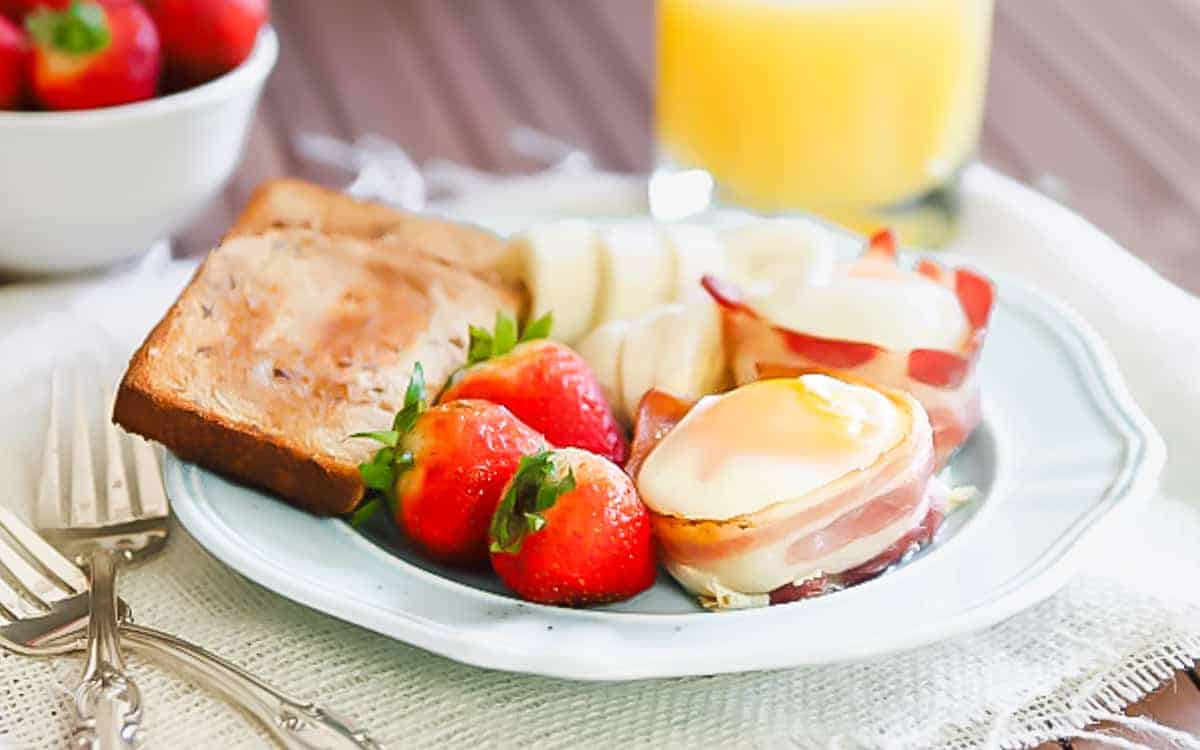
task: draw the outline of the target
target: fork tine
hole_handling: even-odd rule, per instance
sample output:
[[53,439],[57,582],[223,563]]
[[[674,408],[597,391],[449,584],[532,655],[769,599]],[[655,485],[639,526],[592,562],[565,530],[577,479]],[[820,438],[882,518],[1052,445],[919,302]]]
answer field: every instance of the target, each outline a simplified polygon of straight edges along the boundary
[[85,591],[89,588],[89,582],[79,567],[72,562],[21,520],[10,510],[0,504],[0,525],[18,542],[27,550],[29,554],[77,593]]
[[[17,591],[4,581],[0,579],[0,608],[17,620],[40,616],[44,614],[31,606]],[[0,616],[0,621],[8,618]]]
[[50,413],[43,456],[42,473],[39,486],[35,515],[37,524],[42,527],[53,527],[64,526],[66,522],[62,505],[60,455],[58,428],[60,406],[60,373],[56,369],[51,376],[50,391]]
[[74,400],[74,427],[72,433],[72,455],[70,509],[69,525],[74,526],[98,526],[99,517],[90,445],[89,423],[81,379],[76,377],[73,384]]
[[[122,452],[122,441],[117,429],[110,419],[103,419],[107,459],[106,474],[106,513],[107,523],[120,523],[133,520],[134,516],[131,504],[129,487]],[[111,414],[115,393],[110,401],[107,414]]]
[[133,434],[127,437],[131,441],[137,481],[141,518],[156,518],[168,515],[169,507],[155,449],[150,443]]
[[34,558],[60,579],[65,586],[61,586],[51,578],[32,566],[4,540],[0,538],[0,562],[38,601],[47,606],[52,603],[87,590],[89,584],[81,571],[23,523],[16,515],[0,505],[0,525]]

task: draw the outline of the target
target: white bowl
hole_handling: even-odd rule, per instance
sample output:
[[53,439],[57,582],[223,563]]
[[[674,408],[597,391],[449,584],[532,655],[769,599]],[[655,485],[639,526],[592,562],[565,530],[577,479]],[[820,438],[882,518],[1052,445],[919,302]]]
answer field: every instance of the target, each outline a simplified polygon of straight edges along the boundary
[[269,26],[262,31],[249,58],[233,71],[198,87],[147,101],[97,110],[62,112],[0,112],[0,270],[22,273],[66,272],[98,267],[140,254],[187,222],[219,191],[238,165],[262,87],[278,56],[278,39]]

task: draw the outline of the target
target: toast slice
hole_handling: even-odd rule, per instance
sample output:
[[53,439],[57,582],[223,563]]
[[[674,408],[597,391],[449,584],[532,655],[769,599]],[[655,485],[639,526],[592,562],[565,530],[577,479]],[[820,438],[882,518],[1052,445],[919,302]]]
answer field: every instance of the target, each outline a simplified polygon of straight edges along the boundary
[[343,193],[309,182],[293,178],[280,178],[265,182],[258,187],[226,236],[230,237],[257,234],[272,228],[305,227],[333,234],[345,234],[361,239],[378,240],[401,251],[414,251],[424,253],[466,270],[490,283],[504,286],[512,293],[520,295],[524,293],[512,273],[513,265],[506,242],[496,235],[483,229],[434,217],[406,212],[382,204],[359,200]]
[[324,515],[353,511],[365,492],[356,466],[378,447],[368,440],[346,437],[356,431],[388,429],[416,362],[421,362],[432,394],[465,359],[468,325],[490,325],[499,309],[514,312],[514,298],[467,273],[421,253],[306,229],[287,229],[230,238],[210,254],[185,290],[132,359],[118,392],[113,419],[126,429],[162,443],[181,457],[275,494],[303,508]]

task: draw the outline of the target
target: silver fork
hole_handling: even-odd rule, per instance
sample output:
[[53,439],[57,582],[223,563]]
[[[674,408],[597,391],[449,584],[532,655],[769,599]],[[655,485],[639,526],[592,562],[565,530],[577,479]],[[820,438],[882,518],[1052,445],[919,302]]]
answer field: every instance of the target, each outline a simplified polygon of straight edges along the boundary
[[56,372],[51,381],[51,404],[42,475],[36,506],[36,524],[47,539],[89,571],[91,592],[87,658],[82,678],[74,694],[76,721],[74,741],[78,747],[136,748],[143,742],[141,692],[125,668],[120,649],[115,586],[118,563],[144,559],[162,548],[168,536],[168,507],[161,483],[154,480],[157,469],[152,447],[141,441],[132,442],[132,450],[138,487],[138,505],[135,509],[126,476],[121,436],[106,424],[104,441],[107,460],[105,476],[105,503],[98,502],[93,469],[88,402],[80,378],[74,378],[69,503],[64,507],[60,484],[61,464],[59,450],[60,375]]
[[[85,649],[89,606],[86,578],[82,572],[8,510],[0,505],[0,527],[8,536],[0,535],[0,568],[18,583],[14,587],[0,577],[0,648],[32,657],[57,656]],[[355,732],[316,706],[283,696],[256,678],[199,647],[152,628],[133,624],[127,603],[117,599],[123,639],[130,647],[167,661],[201,683],[225,695],[263,724],[285,748],[300,750],[380,750],[380,746],[361,733]]]
[[[125,433],[103,419],[107,501],[103,509],[97,505],[91,459],[87,400],[78,379],[73,386],[72,475],[69,510],[63,508],[59,477],[61,473],[58,430],[61,409],[59,377],[52,377],[50,418],[37,505],[38,524],[61,550],[90,565],[92,581],[89,621],[68,619],[88,598],[88,582],[78,568],[8,512],[0,512],[0,524],[23,546],[25,553],[53,576],[40,575],[17,554],[0,543],[0,565],[7,567],[41,608],[55,617],[37,620],[37,608],[9,610],[10,625],[0,627],[0,636],[8,635],[10,649],[31,655],[61,654],[64,648],[78,648],[82,643],[43,645],[52,636],[78,635],[86,624],[88,635],[88,658],[83,681],[74,697],[81,721],[76,736],[79,747],[96,747],[102,738],[132,746],[140,737],[140,697],[123,670],[116,624],[118,613],[128,609],[115,595],[114,578],[117,560],[145,559],[161,549],[168,536],[168,507],[154,450],[147,442]],[[291,698],[218,656],[179,638],[126,621],[119,629],[129,643],[167,660],[225,696],[256,718],[289,750],[378,750],[381,746],[319,706]],[[122,446],[130,442],[138,493],[136,510],[130,493]]]

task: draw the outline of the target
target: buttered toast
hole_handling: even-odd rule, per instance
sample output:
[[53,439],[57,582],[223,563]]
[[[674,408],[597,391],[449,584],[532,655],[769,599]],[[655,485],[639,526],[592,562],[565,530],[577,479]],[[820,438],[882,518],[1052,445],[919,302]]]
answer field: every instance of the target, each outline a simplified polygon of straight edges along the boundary
[[[378,447],[370,441],[346,437],[356,431],[387,429],[401,401],[415,362],[421,362],[432,393],[465,361],[468,325],[489,326],[500,309],[514,314],[518,300],[510,293],[432,255],[398,245],[299,228],[272,229],[248,235],[250,224],[246,218],[205,261],[185,290],[132,359],[117,395],[113,420],[133,432],[161,442],[180,457],[271,492],[309,511],[337,515],[353,510],[365,491],[356,466]],[[338,221],[326,218],[314,223],[328,229]]]
[[359,200],[345,194],[316,184],[293,178],[279,178],[264,183],[258,187],[226,236],[230,237],[257,234],[272,228],[299,227],[314,229],[331,234],[345,234],[361,239],[376,240],[401,250],[421,252],[468,271],[490,283],[503,286],[512,293],[522,295],[524,289],[505,272],[512,267],[507,242],[484,229],[435,217],[407,212],[377,203]]

